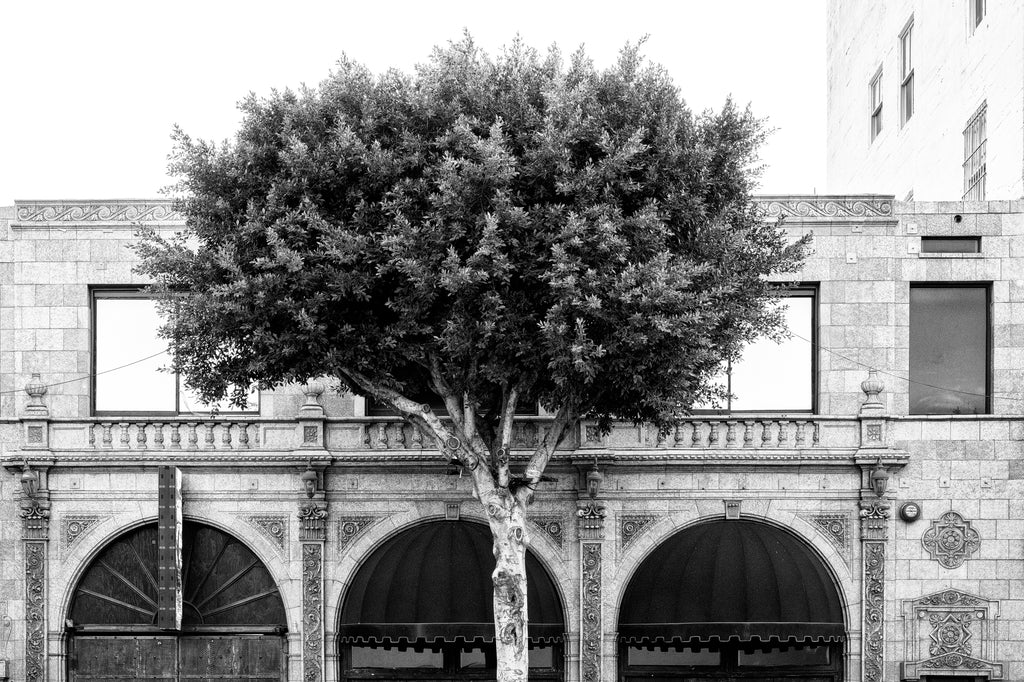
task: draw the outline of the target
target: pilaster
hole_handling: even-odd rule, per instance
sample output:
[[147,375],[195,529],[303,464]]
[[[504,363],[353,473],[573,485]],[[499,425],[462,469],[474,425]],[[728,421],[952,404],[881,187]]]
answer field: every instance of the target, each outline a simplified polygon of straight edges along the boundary
[[605,508],[593,499],[578,502],[578,537],[580,544],[580,611],[581,615],[580,634],[580,679],[584,682],[600,682],[602,678],[603,610],[603,556]]
[[324,632],[324,576],[323,567],[328,513],[327,506],[321,490],[317,495],[318,499],[305,500],[300,503],[298,516],[300,529],[302,572],[302,662],[304,682],[322,682],[324,678],[325,661]]

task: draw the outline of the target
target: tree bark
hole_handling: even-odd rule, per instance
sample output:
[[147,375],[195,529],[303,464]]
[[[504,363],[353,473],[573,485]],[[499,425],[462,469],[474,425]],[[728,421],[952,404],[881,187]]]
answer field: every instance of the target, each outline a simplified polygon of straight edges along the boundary
[[493,548],[496,564],[492,577],[494,588],[493,596],[496,652],[496,679],[500,682],[525,682],[528,677],[528,618],[527,603],[525,506],[506,490],[498,489],[481,501],[485,506],[493,538]]

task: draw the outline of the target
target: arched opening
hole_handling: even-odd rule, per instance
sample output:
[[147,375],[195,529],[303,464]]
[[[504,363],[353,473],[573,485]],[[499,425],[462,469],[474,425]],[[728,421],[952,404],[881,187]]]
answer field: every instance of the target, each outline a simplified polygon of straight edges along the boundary
[[[344,599],[339,626],[342,680],[495,680],[495,662],[492,573],[495,567],[490,529],[482,524],[462,521],[436,521],[419,525],[396,535],[372,553],[358,568]],[[530,679],[539,680],[562,680],[564,617],[559,595],[553,580],[529,549],[527,556]]]
[[239,540],[211,526],[185,522],[182,532],[182,627],[177,631],[157,627],[159,567],[157,525],[150,523],[123,534],[108,544],[86,569],[73,594],[68,618],[69,644],[68,670],[70,681],[157,680],[164,682],[187,680],[216,680],[236,682],[277,681],[285,679],[285,611],[276,585],[263,563]]
[[809,682],[840,682],[845,631],[842,603],[836,587],[822,561],[798,537],[774,526],[750,520],[719,520],[696,525],[672,536],[645,559],[624,591],[619,618],[619,657],[621,680],[701,680],[771,682],[781,679]]

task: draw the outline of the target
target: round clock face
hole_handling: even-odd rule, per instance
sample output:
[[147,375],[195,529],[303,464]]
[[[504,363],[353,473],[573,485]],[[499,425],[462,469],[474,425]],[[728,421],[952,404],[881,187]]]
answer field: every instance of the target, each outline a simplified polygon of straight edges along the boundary
[[916,520],[919,518],[921,511],[920,505],[915,502],[906,502],[900,509],[900,514],[903,519],[908,522]]

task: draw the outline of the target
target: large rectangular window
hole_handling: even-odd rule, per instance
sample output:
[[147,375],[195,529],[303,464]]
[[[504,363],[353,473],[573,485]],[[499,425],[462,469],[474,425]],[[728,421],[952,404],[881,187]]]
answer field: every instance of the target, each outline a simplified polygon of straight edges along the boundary
[[989,287],[985,285],[949,285],[915,284],[910,287],[910,330],[909,339],[910,401],[909,410],[911,414],[984,414],[989,412]]
[[[156,332],[162,323],[155,301],[136,290],[114,290],[98,289],[93,292],[93,411],[98,414],[165,414],[242,411],[225,401],[215,405],[206,404],[184,386],[184,381],[174,373],[163,369],[170,363],[166,340],[159,338]],[[258,412],[258,393],[254,390],[249,396],[246,412]]]
[[814,412],[815,405],[816,287],[800,287],[789,292],[777,304],[782,306],[787,333],[781,340],[763,338],[745,347],[739,359],[727,364],[719,380],[730,393],[726,403],[718,406],[704,405],[695,406],[695,410],[723,412]]
[[983,103],[977,112],[972,116],[963,132],[964,140],[964,161],[963,165],[964,187],[963,200],[968,201],[974,200],[981,201],[985,199],[985,188],[987,171],[986,164],[986,147],[987,137],[986,114],[987,104]]
[[914,75],[912,46],[913,42],[913,17],[899,36],[900,58],[900,72],[901,76],[900,97],[901,124],[905,124],[913,115],[915,106],[914,97]]

